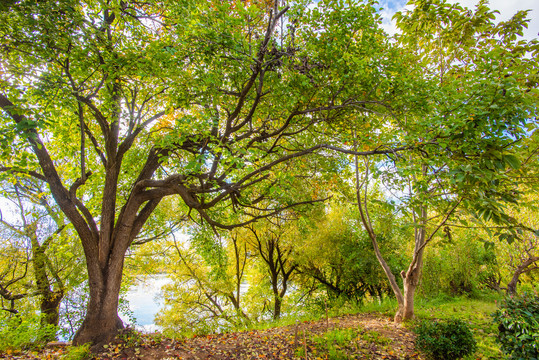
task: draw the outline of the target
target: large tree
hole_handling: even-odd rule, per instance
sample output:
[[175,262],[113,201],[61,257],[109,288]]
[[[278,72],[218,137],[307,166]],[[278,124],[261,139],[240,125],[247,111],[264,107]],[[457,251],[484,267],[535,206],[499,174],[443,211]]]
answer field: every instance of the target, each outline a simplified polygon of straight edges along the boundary
[[[22,0],[5,2],[0,16],[1,56],[0,98],[1,118],[2,169],[5,174],[24,173],[46,181],[58,205],[78,233],[87,261],[90,295],[86,318],[75,336],[74,345],[89,342],[99,344],[110,340],[123,325],[116,312],[125,254],[165,196],[181,200],[190,215],[222,229],[242,225],[294,205],[285,201],[261,201],[285,194],[280,190],[293,173],[278,171],[287,161],[331,146],[317,140],[320,124],[344,116],[349,108],[366,113],[386,111],[383,95],[389,89],[398,94],[400,68],[393,63],[400,61],[389,43],[384,41],[371,5],[320,2],[315,8],[280,6],[278,2],[114,1],[40,1]],[[220,223],[218,213],[228,207],[246,210],[247,221],[231,224]],[[364,155],[400,150],[399,144],[395,144],[366,151]]]

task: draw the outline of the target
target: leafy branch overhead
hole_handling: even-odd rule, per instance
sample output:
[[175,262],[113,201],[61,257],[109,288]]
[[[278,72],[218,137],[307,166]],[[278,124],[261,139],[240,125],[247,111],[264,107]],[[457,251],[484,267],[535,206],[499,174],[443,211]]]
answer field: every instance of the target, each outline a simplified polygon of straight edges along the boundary
[[[297,203],[309,203],[312,198],[284,202],[286,184],[298,173],[283,170],[292,159],[343,147],[319,137],[325,123],[345,120],[349,113],[380,114],[392,112],[384,91],[399,74],[398,59],[390,55],[393,49],[378,26],[372,7],[365,5],[348,6],[324,3],[313,9],[299,3],[291,7],[237,2],[211,2],[199,4],[170,2],[146,3],[133,2],[83,3],[72,1],[57,3],[22,1],[2,15],[3,55],[0,100],[2,111],[2,145],[19,149],[13,157],[2,157],[4,174],[21,173],[46,179],[53,196],[80,236],[87,260],[90,283],[101,284],[90,290],[90,309],[116,304],[124,254],[166,197],[181,198],[180,206],[197,211],[205,222],[224,229],[239,226],[276,213]],[[239,223],[221,223],[218,215],[228,207],[251,209],[254,216]],[[410,147],[397,140],[364,150],[361,155],[391,153]],[[91,339],[89,327],[101,327],[98,312],[90,312],[75,342]],[[114,329],[119,323],[112,313],[105,328]]]
[[[90,298],[86,317],[73,342],[104,344],[123,326],[117,311],[125,257],[130,246],[168,233],[151,230],[160,224],[199,220],[200,226],[210,225],[214,232],[254,225],[254,221],[290,211],[295,206],[317,203],[327,197],[328,190],[319,187],[334,174],[346,174],[361,156],[370,167],[363,179],[366,190],[371,170],[401,191],[406,179],[413,179],[411,212],[429,220],[427,205],[450,210],[439,217],[444,224],[462,205],[487,218],[503,219],[502,204],[517,198],[509,181],[514,173],[525,171],[522,160],[516,154],[522,138],[534,132],[537,97],[536,60],[537,42],[516,42],[515,34],[526,24],[524,12],[505,23],[493,25],[493,13],[481,2],[474,12],[439,1],[416,1],[414,10],[396,16],[402,34],[393,39],[384,34],[373,3],[324,1],[313,4],[301,1],[288,5],[275,1],[84,1],[69,0],[58,2],[21,0],[4,3],[0,15],[0,57],[0,177],[11,180],[14,175],[46,181],[52,196],[79,236],[88,269]],[[369,212],[366,199],[360,209]],[[259,251],[269,255],[260,241]],[[372,236],[376,232],[364,221]]]

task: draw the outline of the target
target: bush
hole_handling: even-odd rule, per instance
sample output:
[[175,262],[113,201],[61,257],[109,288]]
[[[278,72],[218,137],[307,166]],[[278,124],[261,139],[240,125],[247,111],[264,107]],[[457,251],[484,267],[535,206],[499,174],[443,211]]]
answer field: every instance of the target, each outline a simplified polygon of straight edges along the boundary
[[56,327],[49,325],[44,327],[40,326],[40,317],[36,315],[22,318],[15,316],[5,319],[0,324],[0,353],[9,350],[17,350],[38,347],[45,344],[47,339],[54,338],[56,334]]
[[505,354],[510,355],[512,359],[539,359],[539,294],[534,294],[524,293],[520,296],[506,298],[497,311],[493,314],[494,320],[498,327],[499,332],[498,336],[498,340],[501,344],[501,349]]
[[437,360],[447,360],[460,359],[469,354],[473,354],[476,349],[476,343],[471,332],[468,327],[463,321],[454,319],[446,321],[422,321],[414,330],[417,335],[416,342],[416,347],[426,355],[428,359]]

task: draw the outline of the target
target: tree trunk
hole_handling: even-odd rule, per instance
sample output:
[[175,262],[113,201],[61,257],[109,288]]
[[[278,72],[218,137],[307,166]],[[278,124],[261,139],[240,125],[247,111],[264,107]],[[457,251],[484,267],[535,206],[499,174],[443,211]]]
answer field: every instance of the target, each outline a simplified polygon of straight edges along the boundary
[[519,276],[520,275],[517,271],[513,276],[510,282],[508,283],[506,293],[510,296],[516,295],[517,291],[517,287]]
[[274,299],[274,307],[273,320],[275,320],[279,319],[281,315],[282,301],[281,297],[277,294],[275,294]]
[[[42,329],[49,325],[57,327],[59,322],[59,307],[64,295],[63,283],[59,279],[58,274],[53,274],[58,280],[56,285],[57,291],[53,291],[47,272],[47,263],[48,259],[45,253],[47,249],[48,245],[41,246],[37,239],[37,227],[32,227],[27,230],[31,240],[33,255],[33,260],[34,276],[40,298],[41,321],[40,325]],[[55,335],[42,339],[46,341],[52,341],[56,339]],[[51,267],[50,272],[54,271]]]
[[[426,231],[424,227],[415,229],[415,243],[413,257],[411,262],[406,272],[402,271],[401,276],[403,280],[403,294],[402,303],[399,301],[399,307],[394,319],[396,322],[400,322],[414,319],[414,295],[419,283],[423,266],[423,262],[424,248],[426,244]],[[421,221],[423,224],[426,222],[427,214],[426,210],[423,206],[421,209]]]
[[530,266],[538,261],[539,261],[539,257],[530,257],[524,261],[516,268],[510,281],[507,286],[507,290],[506,291],[507,295],[517,295],[517,288],[518,282],[520,275],[531,270]]
[[[41,297],[40,309],[42,317],[41,318],[41,328],[51,325],[57,328],[59,321],[59,310],[60,304],[63,298],[63,292],[49,292]],[[51,337],[43,340],[50,341],[56,340],[55,336]]]
[[94,265],[88,265],[88,273],[90,285],[90,297],[85,318],[81,326],[76,333],[73,340],[73,345],[77,346],[87,343],[91,343],[94,345],[102,345],[112,341],[117,334],[119,330],[124,328],[122,320],[118,317],[118,311],[119,295],[121,284],[123,265],[123,257],[115,262],[111,259],[110,264],[102,271]]
[[419,272],[417,270],[408,275],[403,275],[403,294],[402,303],[400,303],[396,315],[395,313],[394,322],[400,322],[414,319],[414,295],[419,283]]

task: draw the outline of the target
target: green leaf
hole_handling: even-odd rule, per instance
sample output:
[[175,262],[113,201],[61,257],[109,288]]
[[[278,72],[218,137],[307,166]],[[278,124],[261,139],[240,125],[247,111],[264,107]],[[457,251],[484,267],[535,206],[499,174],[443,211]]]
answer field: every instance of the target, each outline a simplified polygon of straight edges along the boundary
[[521,167],[521,163],[519,159],[516,156],[512,155],[505,155],[503,159],[510,167],[516,170],[520,168]]

